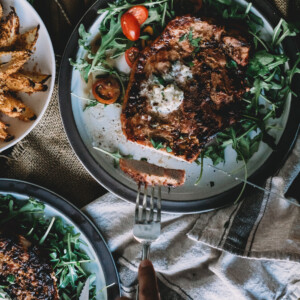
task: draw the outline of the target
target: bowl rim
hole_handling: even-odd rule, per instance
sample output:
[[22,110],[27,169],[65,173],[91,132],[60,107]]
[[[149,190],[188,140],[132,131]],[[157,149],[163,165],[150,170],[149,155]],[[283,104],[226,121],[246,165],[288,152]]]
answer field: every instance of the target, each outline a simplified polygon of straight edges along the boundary
[[51,55],[49,59],[51,60],[51,82],[48,88],[49,93],[44,105],[44,106],[37,118],[25,132],[17,138],[15,138],[11,141],[5,144],[1,147],[0,145],[0,153],[14,146],[28,135],[36,126],[40,121],[44,115],[49,105],[53,92],[55,83],[56,73],[56,68],[55,55],[52,42],[46,26],[45,25],[43,21],[37,12],[34,8],[28,1],[24,0],[22,0],[22,5],[23,5],[28,9],[29,9],[31,17],[34,14],[36,18],[39,23],[40,27],[44,27],[45,31],[45,37],[49,43],[49,48]]
[[85,235],[96,254],[103,271],[107,286],[113,283],[116,283],[107,289],[107,299],[115,299],[121,295],[120,288],[120,278],[112,255],[106,242],[101,233],[92,220],[83,212],[73,204],[61,196],[48,189],[35,184],[20,180],[0,178],[0,192],[11,193],[15,193],[36,198],[38,200],[51,206],[58,211],[71,220],[84,235]]

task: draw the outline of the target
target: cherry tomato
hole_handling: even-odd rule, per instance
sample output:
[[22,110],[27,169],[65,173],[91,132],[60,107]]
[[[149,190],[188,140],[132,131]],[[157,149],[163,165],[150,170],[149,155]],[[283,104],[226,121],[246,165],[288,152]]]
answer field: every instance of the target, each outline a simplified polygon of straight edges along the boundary
[[105,78],[101,78],[96,81],[93,85],[92,90],[94,96],[97,101],[104,104],[111,104],[115,102],[116,102],[120,95],[120,86],[118,81],[112,77],[107,77]]
[[148,10],[145,6],[139,5],[138,5],[129,9],[127,12],[128,13],[132,14],[138,21],[138,22],[141,26],[147,19],[149,14]]
[[130,68],[132,68],[134,63],[138,56],[140,51],[139,50],[139,49],[135,47],[132,47],[125,51],[125,57],[126,61]]
[[121,20],[121,24],[122,30],[124,34],[129,40],[134,41],[138,40],[140,36],[140,25],[137,20],[133,15],[129,13],[126,13],[122,15]]

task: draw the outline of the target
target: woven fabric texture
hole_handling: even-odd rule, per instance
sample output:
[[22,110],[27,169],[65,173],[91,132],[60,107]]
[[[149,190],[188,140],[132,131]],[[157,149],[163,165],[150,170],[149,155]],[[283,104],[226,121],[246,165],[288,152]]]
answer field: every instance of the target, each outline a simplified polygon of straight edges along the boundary
[[[75,204],[81,207],[102,195],[105,191],[88,173],[79,161],[70,146],[63,128],[58,106],[58,101],[57,86],[56,86],[49,106],[42,120],[28,136],[10,151],[0,157],[0,177],[4,177],[25,180],[41,185],[52,190],[65,197]],[[72,28],[83,14],[85,10],[94,0],[36,0],[35,5],[45,22],[51,35],[56,50],[56,54],[60,54],[67,40],[67,35],[71,33]],[[288,2],[285,0],[275,0],[277,6],[284,15],[288,14],[292,7],[299,6],[299,0],[292,0]]]

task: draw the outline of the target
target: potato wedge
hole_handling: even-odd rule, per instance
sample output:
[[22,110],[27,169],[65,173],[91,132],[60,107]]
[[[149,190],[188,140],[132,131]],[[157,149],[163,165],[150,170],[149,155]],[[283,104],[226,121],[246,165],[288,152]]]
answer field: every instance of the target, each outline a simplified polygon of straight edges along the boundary
[[3,8],[1,4],[0,5],[0,22],[3,16]]
[[10,48],[16,41],[19,34],[19,25],[20,27],[19,19],[13,7],[12,10],[4,21],[0,23],[0,48]]
[[34,112],[20,100],[10,93],[1,93],[0,96],[0,112],[1,112],[8,116],[13,118],[17,118],[23,121],[31,121],[36,119],[36,116]]
[[10,75],[17,72],[28,60],[29,59],[32,52],[28,50],[24,50],[22,51],[14,51],[0,52],[0,64],[1,62],[0,69],[0,78],[2,79],[6,78]]
[[28,50],[33,51],[33,49],[35,45],[38,38],[40,25],[22,34],[18,35],[18,36],[14,45],[13,46],[14,50]]
[[51,76],[47,75],[39,74],[31,72],[25,72],[23,73],[23,71],[12,74],[3,81],[0,80],[0,85],[2,85],[2,90],[6,91],[19,92],[31,93],[41,91],[46,91],[48,87],[46,86],[48,85],[42,84]]
[[1,141],[5,141],[7,142],[13,139],[15,137],[11,135],[7,132],[7,129],[9,125],[6,124],[1,121],[0,122],[0,141],[3,140]]

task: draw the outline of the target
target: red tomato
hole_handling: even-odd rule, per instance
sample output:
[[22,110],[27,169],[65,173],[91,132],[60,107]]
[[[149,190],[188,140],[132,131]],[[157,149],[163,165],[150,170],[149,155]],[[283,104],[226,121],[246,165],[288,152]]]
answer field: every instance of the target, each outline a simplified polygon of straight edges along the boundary
[[132,68],[134,63],[138,56],[140,51],[139,50],[139,49],[135,47],[132,47],[125,51],[125,57],[126,61],[130,68]]
[[129,40],[134,41],[138,40],[140,36],[140,26],[137,20],[133,15],[129,13],[126,13],[122,15],[121,20],[121,24],[122,30],[124,34]]
[[117,80],[111,77],[107,77],[105,78],[101,78],[96,81],[93,85],[92,90],[94,96],[97,101],[104,104],[111,104],[115,102],[116,102],[120,95],[120,86]]
[[141,26],[147,19],[149,14],[148,9],[144,6],[138,5],[129,9],[127,12],[128,13],[132,14],[138,21],[138,22]]

